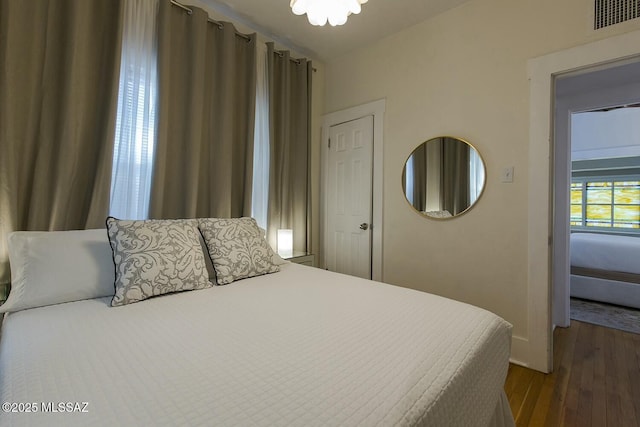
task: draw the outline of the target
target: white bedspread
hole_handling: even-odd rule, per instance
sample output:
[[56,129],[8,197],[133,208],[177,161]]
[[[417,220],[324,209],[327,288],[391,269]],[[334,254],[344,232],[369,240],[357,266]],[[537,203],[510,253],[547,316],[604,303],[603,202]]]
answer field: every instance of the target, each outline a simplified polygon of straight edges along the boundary
[[570,246],[571,266],[610,271],[640,274],[640,237],[589,233],[572,233],[570,236]]
[[0,343],[0,389],[2,402],[35,403],[88,402],[87,413],[41,413],[0,413],[0,425],[155,425],[329,426],[374,425],[485,426],[499,403],[507,370],[510,345],[510,325],[493,314],[474,307],[421,292],[363,280],[288,263],[281,272],[208,289],[164,296],[122,307],[110,308],[107,299],[89,300],[27,310],[6,316]]

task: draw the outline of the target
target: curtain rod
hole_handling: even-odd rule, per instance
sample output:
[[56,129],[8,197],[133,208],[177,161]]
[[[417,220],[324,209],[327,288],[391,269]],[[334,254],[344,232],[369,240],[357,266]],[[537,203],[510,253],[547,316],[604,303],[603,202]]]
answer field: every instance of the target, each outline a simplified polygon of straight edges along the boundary
[[[298,65],[302,64],[300,59],[292,58],[290,57],[289,59],[290,61],[295,63]],[[274,50],[274,53],[280,57],[282,58],[284,55],[285,54],[281,51]]]
[[[190,16],[193,12],[193,10],[192,9],[174,0],[171,0],[171,4],[172,4],[182,9],[187,12]],[[224,23],[208,18],[208,22],[212,23],[218,26],[221,30],[224,26]],[[236,30],[235,33],[238,36],[248,41],[251,41],[251,37],[248,35],[241,33]]]
[[[192,9],[182,4],[175,0],[171,0],[171,4],[172,4],[182,9],[187,12],[190,16],[193,12]],[[208,22],[210,22],[216,25],[221,29],[224,27],[224,23],[208,18]],[[236,35],[250,41],[251,37],[245,34],[240,33],[237,31],[235,31]],[[289,60],[300,66],[301,62],[299,59],[291,58]],[[279,51],[275,51],[275,53],[282,57],[283,53]],[[314,67],[312,69],[314,73],[318,70]]]
[[[290,56],[289,60],[297,65],[299,65],[301,64],[301,60],[300,59],[292,58]],[[285,54],[281,51],[274,50],[274,53],[277,55],[282,58],[284,55]],[[317,72],[317,70],[315,67],[311,67],[313,72]]]

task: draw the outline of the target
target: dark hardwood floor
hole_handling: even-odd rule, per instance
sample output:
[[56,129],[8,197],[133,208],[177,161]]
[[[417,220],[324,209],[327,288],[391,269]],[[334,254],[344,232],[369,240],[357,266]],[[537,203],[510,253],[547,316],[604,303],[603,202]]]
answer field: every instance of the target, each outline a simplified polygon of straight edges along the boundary
[[505,388],[517,426],[546,426],[607,427],[640,426],[640,335],[571,320],[570,328],[556,328],[554,335],[554,373],[545,374],[515,365],[510,365]]

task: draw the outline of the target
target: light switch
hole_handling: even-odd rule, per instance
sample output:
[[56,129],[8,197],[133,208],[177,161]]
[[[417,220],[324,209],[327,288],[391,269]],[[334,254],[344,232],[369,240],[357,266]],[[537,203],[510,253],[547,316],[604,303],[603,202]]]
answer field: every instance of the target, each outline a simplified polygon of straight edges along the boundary
[[504,183],[513,183],[514,167],[504,167],[502,171],[501,181]]

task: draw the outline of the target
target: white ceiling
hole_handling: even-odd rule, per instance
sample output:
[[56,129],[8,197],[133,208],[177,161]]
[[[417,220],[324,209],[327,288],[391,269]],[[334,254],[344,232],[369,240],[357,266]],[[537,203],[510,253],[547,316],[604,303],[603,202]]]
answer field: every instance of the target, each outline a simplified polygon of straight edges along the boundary
[[232,20],[249,27],[282,45],[309,57],[326,61],[364,46],[423,21],[447,10],[456,7],[470,0],[371,0],[362,6],[362,12],[357,15],[351,15],[345,25],[336,27],[326,26],[316,27],[309,24],[305,15],[297,16],[292,13],[289,6],[290,0],[201,0],[212,8]]

